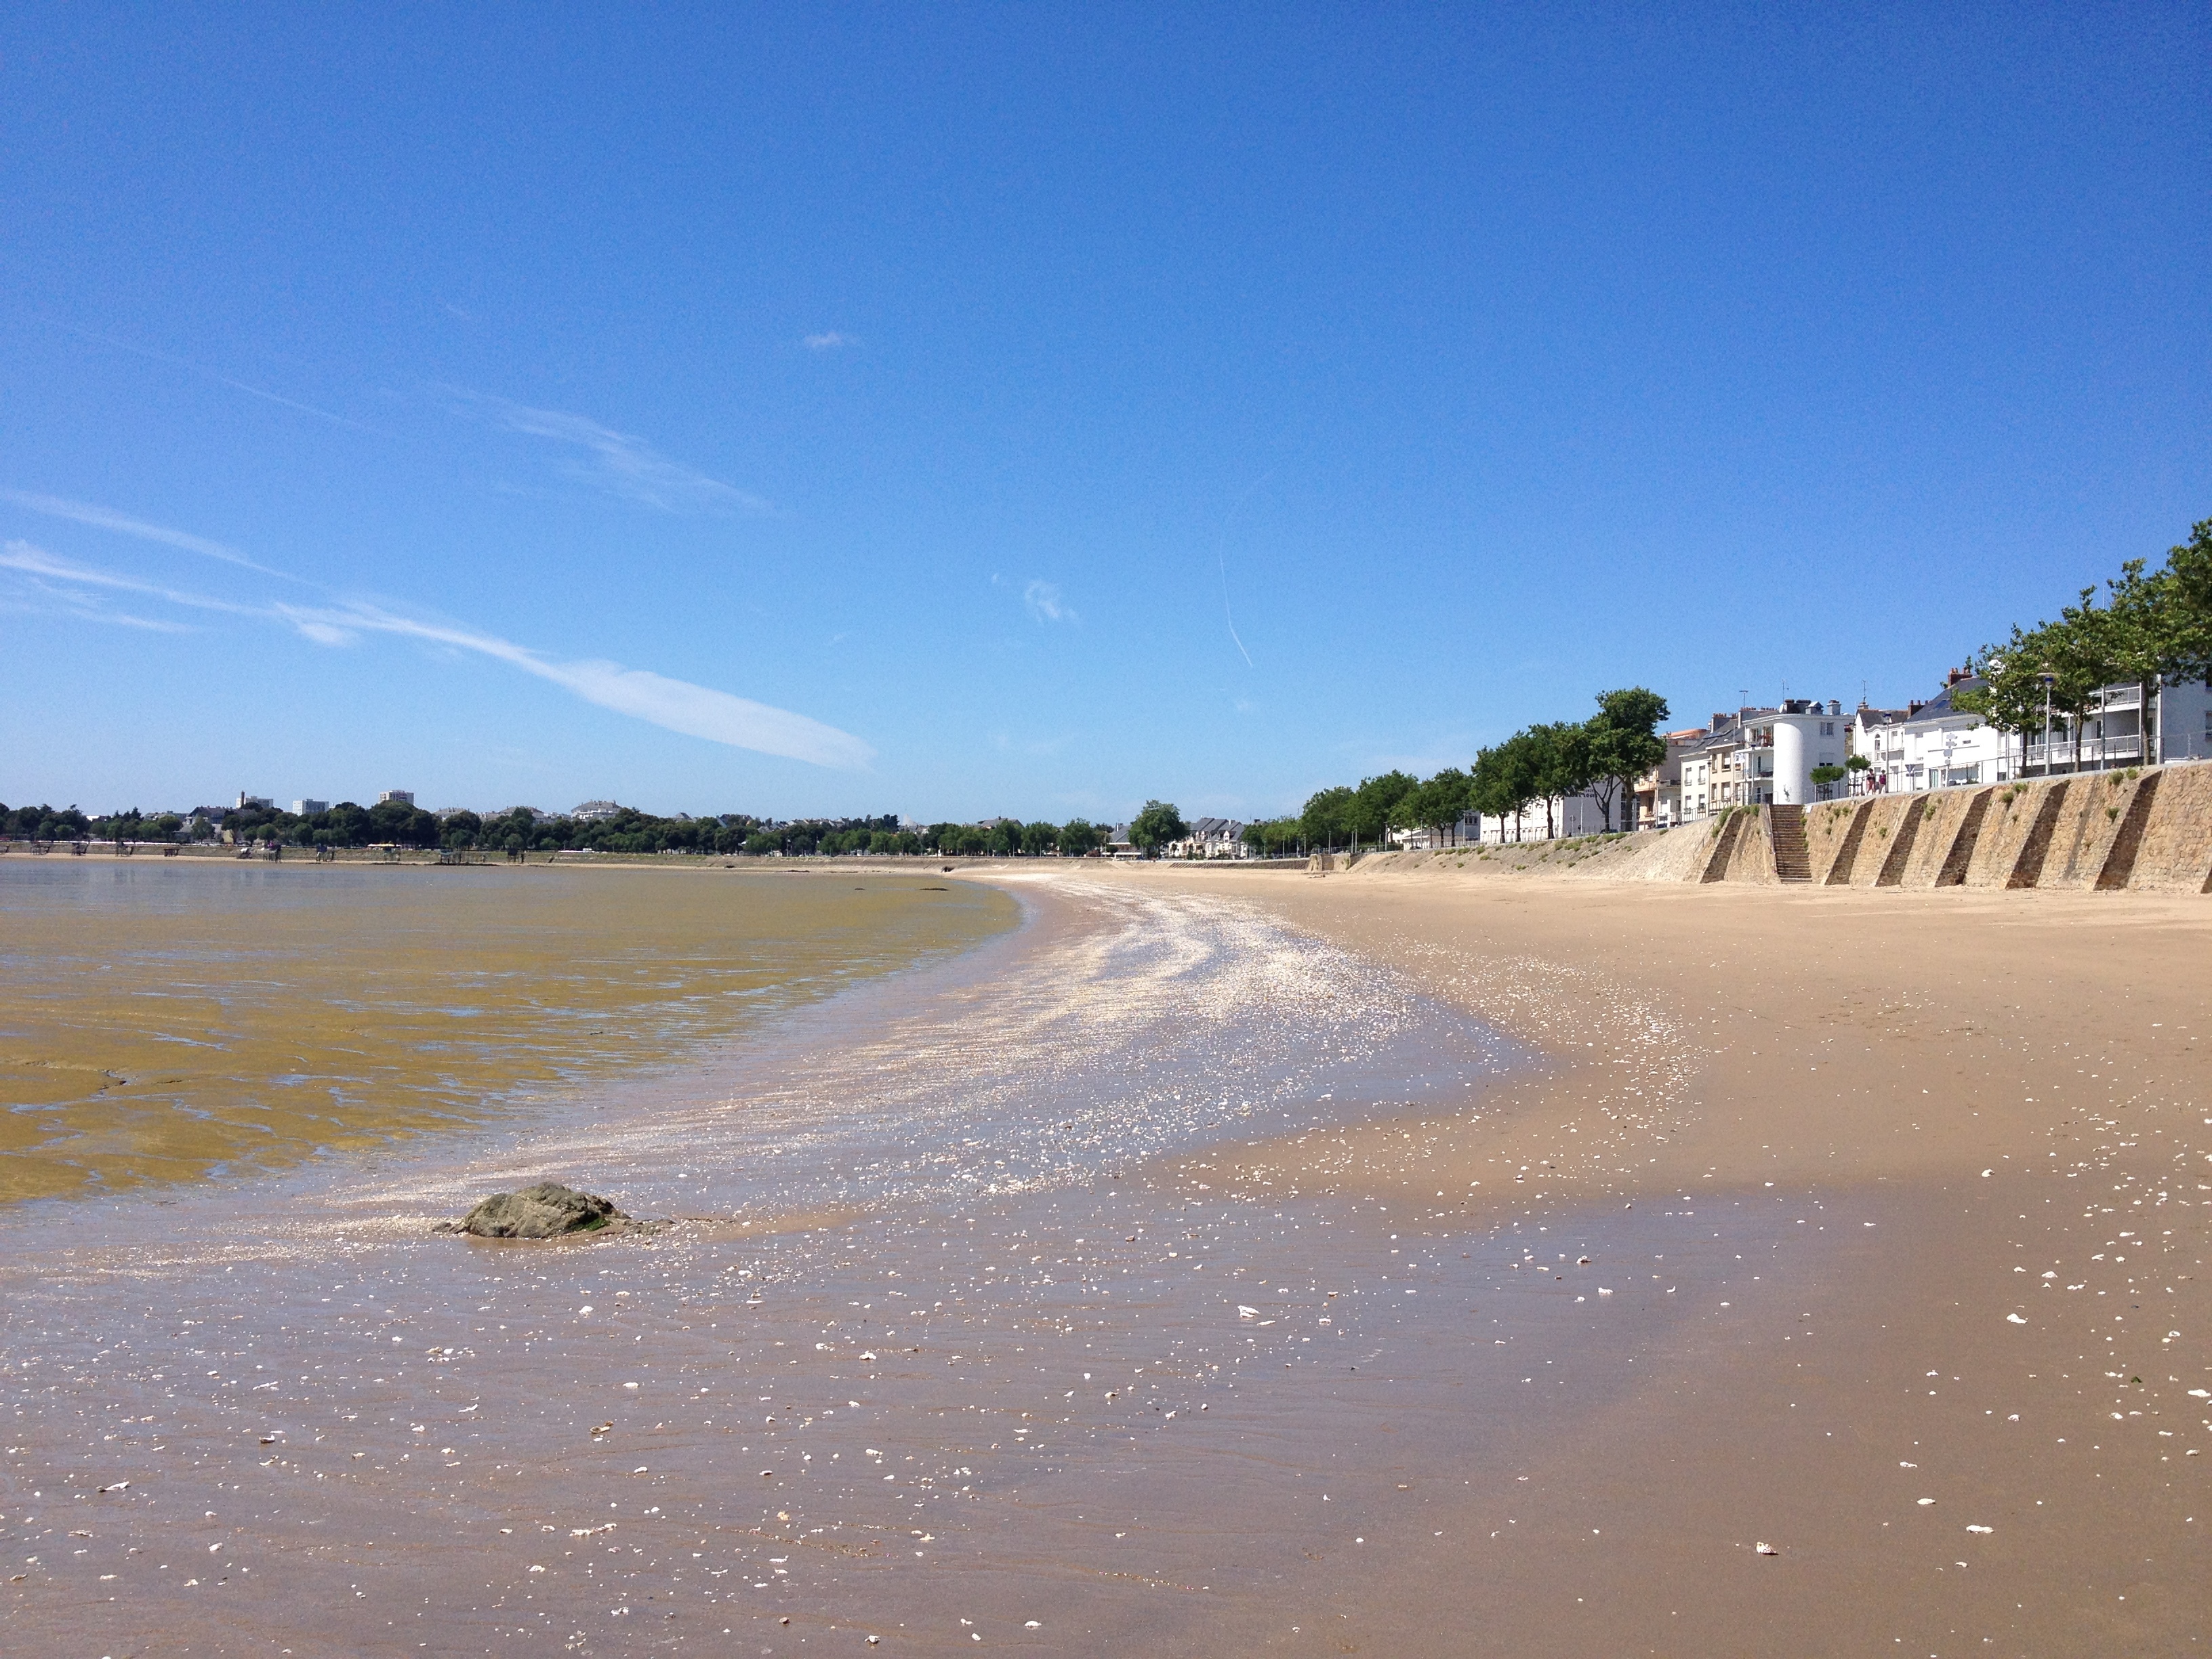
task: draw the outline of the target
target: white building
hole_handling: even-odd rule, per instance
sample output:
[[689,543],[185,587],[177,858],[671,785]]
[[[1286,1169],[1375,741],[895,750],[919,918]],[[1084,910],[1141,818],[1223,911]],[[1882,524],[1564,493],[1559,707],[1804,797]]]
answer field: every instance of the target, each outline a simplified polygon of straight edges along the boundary
[[413,805],[416,799],[413,792],[405,790],[388,790],[379,793],[377,805],[393,803]]
[[[1622,828],[1634,829],[1668,828],[1685,821],[1684,787],[1685,763],[1704,749],[1716,728],[1698,726],[1666,732],[1667,754],[1658,767],[1637,781],[1632,793],[1633,815],[1623,820]],[[1716,723],[1728,717],[1715,715]]]
[[318,815],[329,811],[331,804],[327,801],[302,797],[291,802],[290,811],[295,816],[305,817]]
[[590,800],[575,806],[568,816],[576,822],[597,822],[613,818],[623,810],[618,804],[611,800]]
[[1816,782],[1812,775],[1817,769],[1843,768],[1850,752],[1850,728],[1837,701],[1786,699],[1778,708],[1746,708],[1734,714],[1715,714],[1706,735],[1669,734],[1670,758],[1678,736],[1686,738],[1677,760],[1674,823],[1707,818],[1735,805],[1807,805],[1842,795],[1846,787],[1842,781]]
[[242,811],[254,810],[274,810],[276,803],[273,799],[254,795],[240,792],[232,810]]
[[1843,794],[1843,782],[1816,783],[1811,775],[1816,769],[1843,767],[1847,757],[1847,727],[1839,701],[1785,699],[1779,709],[1747,711],[1741,720],[1745,751],[1742,769],[1743,804],[1805,805]]
[[1164,848],[1167,856],[1197,860],[1236,859],[1249,856],[1249,849],[1242,840],[1244,826],[1241,822],[1218,817],[1200,817],[1190,822],[1186,836]]
[[[2039,729],[2010,738],[2022,777],[2144,764],[2141,687],[2132,683],[2102,687],[2079,720],[2079,744],[2075,740],[2075,725],[2063,716],[2053,715],[2046,753],[2045,733]],[[2199,682],[2154,686],[2150,763],[2212,758],[2212,690]]]
[[[1852,750],[1870,763],[1853,781],[1853,793],[1902,793],[1991,784],[2024,778],[2145,764],[2140,688],[2131,683],[2101,689],[2080,719],[2077,750],[2075,722],[2053,712],[2046,753],[2045,732],[2007,734],[1955,703],[1958,695],[1980,687],[1982,681],[1966,670],[1954,670],[1937,696],[1899,710],[1859,709],[1851,726]],[[2150,763],[2212,758],[2212,691],[2195,682],[2154,687]]]
[[1943,690],[1926,702],[1912,702],[1903,711],[1862,708],[1855,713],[1850,732],[1852,751],[1866,757],[1869,765],[1852,781],[1852,793],[1900,793],[2007,781],[2018,774],[2018,745],[1977,714],[1955,706],[1957,694],[1980,688],[1982,681],[1966,670],[1953,670]]

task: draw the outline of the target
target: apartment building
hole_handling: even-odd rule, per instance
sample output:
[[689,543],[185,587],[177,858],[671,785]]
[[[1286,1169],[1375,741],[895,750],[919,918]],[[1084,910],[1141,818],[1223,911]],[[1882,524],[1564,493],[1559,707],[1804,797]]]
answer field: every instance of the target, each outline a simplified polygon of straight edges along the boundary
[[[1850,727],[1838,702],[1786,698],[1778,708],[1744,708],[1731,714],[1717,713],[1702,735],[1669,734],[1670,760],[1678,769],[1675,822],[1694,822],[1737,805],[1808,805],[1843,793],[1842,782],[1815,782],[1814,770],[1843,767],[1849,753]],[[1684,739],[1679,759],[1673,759],[1676,738]]]

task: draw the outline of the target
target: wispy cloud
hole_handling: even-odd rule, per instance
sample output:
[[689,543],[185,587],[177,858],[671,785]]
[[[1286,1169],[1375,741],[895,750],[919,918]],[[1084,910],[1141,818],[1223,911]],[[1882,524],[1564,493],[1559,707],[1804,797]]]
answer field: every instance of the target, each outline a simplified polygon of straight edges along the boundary
[[1041,623],[1076,623],[1080,621],[1079,614],[1067,604],[1057,586],[1041,580],[1031,580],[1024,588],[1024,603],[1032,618]]
[[20,614],[45,615],[60,614],[101,624],[166,634],[183,634],[195,631],[190,625],[175,621],[151,618],[112,608],[105,594],[81,586],[81,573],[72,570],[58,574],[52,562],[38,557],[38,550],[19,542],[0,546],[0,568],[19,570],[24,576],[14,594],[0,591],[0,611]]
[[573,476],[635,502],[671,514],[732,511],[766,513],[774,510],[767,501],[664,456],[642,440],[570,412],[533,407],[496,397],[452,388],[467,404],[484,411],[508,431],[557,443],[582,453],[568,468]]
[[834,331],[805,335],[802,343],[811,350],[830,350],[857,346],[860,343],[856,337]]
[[278,623],[319,645],[342,647],[373,633],[405,637],[487,656],[560,686],[581,700],[677,732],[736,747],[836,769],[864,769],[875,752],[865,741],[820,721],[715,690],[606,660],[562,661],[488,633],[453,623],[409,617],[385,607],[353,601],[314,607],[286,603],[241,604],[182,590],[66,560],[19,539],[0,544],[0,569],[17,572],[36,592],[93,619],[172,631],[181,626],[111,611],[99,599],[103,592],[126,592],[156,598],[179,607]]
[[184,532],[137,520],[106,507],[32,492],[0,488],[0,498],[32,511],[173,547],[270,575],[289,578],[283,573],[263,565],[224,544]]
[[352,430],[381,436],[376,429],[347,416],[283,396],[225,375],[184,358],[87,330],[50,318],[39,319],[47,325],[82,339],[181,369],[247,396]]
[[327,644],[345,644],[356,632],[398,635],[486,655],[559,685],[585,701],[686,735],[831,768],[855,769],[866,767],[875,753],[864,741],[819,721],[715,690],[605,660],[557,661],[507,640],[463,627],[409,617],[380,608],[356,604],[324,609],[278,605],[272,610],[308,638]]
[[71,588],[88,587],[156,597],[179,606],[240,616],[257,616],[274,614],[262,608],[239,605],[92,568],[58,556],[18,538],[0,546],[0,567]]

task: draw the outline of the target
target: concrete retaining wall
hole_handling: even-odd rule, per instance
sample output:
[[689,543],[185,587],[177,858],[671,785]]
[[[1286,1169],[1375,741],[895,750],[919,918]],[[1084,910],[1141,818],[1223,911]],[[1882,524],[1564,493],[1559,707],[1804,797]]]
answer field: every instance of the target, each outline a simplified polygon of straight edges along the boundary
[[2212,880],[2212,763],[2162,768],[2160,784],[2144,830],[2129,883],[2130,889],[2204,892]]
[[1838,860],[1851,846],[1851,829],[1866,803],[1856,801],[1820,803],[1806,810],[1805,830],[1812,881],[1815,885],[1826,884],[1835,871]]
[[1721,879],[1730,883],[1769,885],[1779,885],[1771,836],[1763,813],[1749,810],[1740,812],[1741,829]]
[[1916,797],[1886,794],[1865,803],[1865,816],[1860,824],[1856,850],[1847,869],[1841,863],[1842,847],[1838,847],[1836,861],[1821,878],[1827,884],[1875,887],[1894,851],[1896,841],[1905,822],[1909,807]]
[[2002,888],[2008,884],[2037,819],[2048,786],[2023,783],[1998,787],[1990,798],[1963,884],[1969,887]]
[[1972,790],[1954,790],[1927,794],[1911,850],[1897,884],[1906,889],[1926,890],[1935,888],[1970,814],[1972,802],[1982,792]]
[[2080,775],[2067,793],[2037,884],[2043,888],[2087,888],[2094,886],[2138,781],[2122,772]]

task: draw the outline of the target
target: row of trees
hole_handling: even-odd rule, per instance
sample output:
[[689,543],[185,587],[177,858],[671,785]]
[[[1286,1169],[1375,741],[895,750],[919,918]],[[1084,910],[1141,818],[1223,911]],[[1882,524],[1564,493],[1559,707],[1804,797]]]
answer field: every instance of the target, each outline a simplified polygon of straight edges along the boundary
[[[14,838],[46,842],[82,840],[93,836],[94,822],[73,805],[58,810],[50,805],[27,805],[12,809],[0,804],[0,833]],[[171,819],[172,824],[182,823],[180,819]]]
[[902,830],[896,815],[771,824],[747,814],[660,817],[629,808],[594,821],[534,815],[526,808],[489,817],[465,811],[443,817],[398,801],[367,807],[346,801],[305,817],[274,808],[243,808],[224,814],[220,830],[206,818],[131,811],[93,817],[71,806],[0,806],[0,836],[43,842],[83,841],[172,842],[215,839],[220,832],[239,844],[270,843],[308,848],[357,848],[377,845],[526,854],[573,850],[632,854],[845,855],[1082,856],[1104,845],[1109,831],[1079,817],[1064,824],[1001,818],[987,826],[947,823]]
[[2002,731],[2021,736],[2044,730],[2046,720],[2062,721],[2071,732],[2075,769],[2081,764],[2082,718],[2099,706],[2097,695],[2102,687],[2133,682],[2141,690],[2144,760],[2154,757],[2154,689],[2161,681],[2212,680],[2212,519],[2194,525],[2190,540],[2170,549],[2161,567],[2152,572],[2144,560],[2127,561],[2100,597],[2095,586],[2084,588],[2057,619],[2025,629],[2015,623],[2008,640],[1984,647],[1972,664],[1983,684],[1955,694],[1953,701]]
[[951,823],[933,824],[919,834],[916,850],[948,856],[1084,856],[1104,845],[1109,831],[1079,817],[1059,827],[1043,820],[1027,823],[1006,817],[987,827]]
[[1541,801],[1548,834],[1556,830],[1555,803],[1588,791],[1596,795],[1607,829],[1613,827],[1617,805],[1624,823],[1635,782],[1665,760],[1666,743],[1658,728],[1670,714],[1664,698],[1639,686],[1598,694],[1598,713],[1586,721],[1534,724],[1479,752],[1472,769],[1445,769],[1424,781],[1398,769],[1314,793],[1298,816],[1251,823],[1243,832],[1246,842],[1262,855],[1376,846],[1393,830],[1428,830],[1439,842],[1453,837],[1464,814],[1471,811],[1514,822],[1516,832],[1524,811]]

